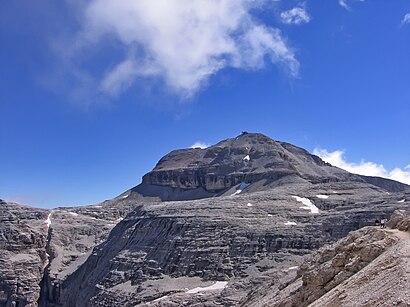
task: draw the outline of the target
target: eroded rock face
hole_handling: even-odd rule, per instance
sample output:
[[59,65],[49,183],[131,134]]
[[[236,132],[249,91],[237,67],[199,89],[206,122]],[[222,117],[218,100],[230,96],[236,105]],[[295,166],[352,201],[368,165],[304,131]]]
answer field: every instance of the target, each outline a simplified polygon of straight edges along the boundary
[[410,211],[407,207],[407,209],[396,210],[392,215],[389,220],[387,224],[388,227],[400,230],[401,231],[410,232]]
[[309,261],[303,264],[299,274],[303,282],[301,291],[293,300],[292,305],[301,304],[298,306],[306,306],[314,301],[338,285],[342,282],[355,274],[366,266],[377,257],[399,240],[384,232],[373,227],[354,232],[346,238],[338,242],[336,246],[326,247],[317,254]]
[[49,264],[46,268],[42,285],[42,291],[40,299],[40,306],[45,306],[52,302],[59,301],[61,293],[61,285],[66,278],[78,269],[87,259],[95,246],[104,242],[115,225],[122,220],[125,215],[136,206],[123,199],[114,203],[108,201],[99,205],[91,206],[67,208],[57,208],[50,211],[49,217],[50,223],[47,250],[49,257]]
[[60,295],[60,284],[86,260],[94,247],[105,240],[111,230],[135,205],[125,199],[114,204],[109,200],[101,205],[69,208],[57,208],[52,210],[38,209],[0,201],[0,306],[46,306],[48,302],[57,300]]
[[[292,280],[288,280],[278,285],[264,285],[259,289],[255,289],[253,294],[242,301],[241,306],[261,307],[266,306],[316,306],[321,307],[344,306],[408,306],[410,302],[410,291],[408,284],[410,273],[405,268],[409,266],[410,246],[410,234],[396,229],[382,229],[378,226],[361,228],[351,233],[346,237],[331,245],[326,246],[320,249],[305,260]],[[409,215],[408,206],[406,206],[407,210],[399,210],[393,214],[390,225],[396,227],[406,224]]]
[[36,209],[7,202],[0,200],[0,306],[37,306],[37,302],[40,294],[40,283],[43,277],[43,272],[48,260],[45,247],[47,243],[48,227],[46,222],[48,215],[48,210]]
[[[382,215],[388,215],[401,205],[388,194],[364,183],[330,183],[328,184],[286,186],[262,192],[201,200],[142,204],[113,229],[107,241],[95,248],[92,254],[83,265],[62,284],[62,302],[67,302],[68,306],[82,306],[78,301],[101,306],[117,305],[132,306],[154,300],[165,295],[173,297],[161,300],[163,305],[167,300],[178,303],[192,299],[183,296],[184,288],[176,286],[167,290],[168,277],[174,280],[226,280],[234,287],[238,283],[253,283],[264,279],[286,263],[290,267],[298,264],[296,259],[346,235],[351,231],[370,224]],[[321,287],[328,284],[347,262],[351,263],[351,271],[360,269],[364,262],[377,254],[378,249],[364,250],[362,260],[357,263],[349,258],[343,258],[343,250],[329,257],[338,255],[334,261],[323,268],[324,274],[316,275],[312,272],[306,275],[306,282]],[[303,204],[294,199],[294,195],[309,198],[319,209],[319,214],[313,214],[308,210],[300,208]],[[232,306],[237,306],[250,289],[249,286],[239,287],[232,298],[228,300]],[[324,193],[329,198],[317,198]],[[169,295],[170,291],[179,295]]]

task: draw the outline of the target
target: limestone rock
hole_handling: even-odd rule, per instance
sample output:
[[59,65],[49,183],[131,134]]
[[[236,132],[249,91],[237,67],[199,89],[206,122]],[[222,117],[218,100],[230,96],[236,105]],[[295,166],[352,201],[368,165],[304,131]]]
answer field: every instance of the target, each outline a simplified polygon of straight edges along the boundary
[[46,222],[48,214],[47,210],[36,209],[7,202],[0,200],[0,306],[36,306],[40,295],[40,283],[43,277],[43,271],[47,263],[46,247],[48,231],[48,227]]
[[[143,183],[115,198],[93,206],[58,208],[50,210],[35,209],[5,202],[1,202],[0,305],[60,306],[236,306],[257,301],[260,306],[270,306],[271,299],[286,306],[302,302],[312,302],[319,296],[353,276],[387,248],[390,239],[382,233],[370,238],[370,233],[362,232],[360,237],[351,236],[344,239],[343,245],[335,248],[327,245],[362,227],[373,225],[375,220],[407,207],[410,194],[408,186],[374,179],[368,180],[332,166],[301,148],[282,142],[274,141],[263,135],[250,133],[223,141],[206,149],[189,149],[174,151],[160,160],[154,170],[143,177]],[[304,258],[321,247],[325,247],[308,262],[301,265]],[[213,289],[216,281],[228,283],[226,288]],[[195,288],[209,289],[194,295],[186,292]],[[371,244],[360,240],[364,238],[370,239]],[[310,293],[302,290],[309,286]]]
[[[262,289],[255,289],[254,293],[262,293],[262,297],[257,295],[249,296],[241,302],[241,306],[259,307],[266,306],[309,306],[313,307],[352,306],[408,306],[410,302],[410,289],[408,285],[410,274],[408,270],[410,251],[410,234],[396,229],[382,229],[377,226],[370,226],[350,233],[347,237],[342,239],[336,243],[320,249],[306,260],[301,266],[297,274],[292,280],[282,284],[280,292],[276,291],[278,287],[263,285]],[[395,213],[394,219],[397,225],[406,220],[410,213],[404,210]]]

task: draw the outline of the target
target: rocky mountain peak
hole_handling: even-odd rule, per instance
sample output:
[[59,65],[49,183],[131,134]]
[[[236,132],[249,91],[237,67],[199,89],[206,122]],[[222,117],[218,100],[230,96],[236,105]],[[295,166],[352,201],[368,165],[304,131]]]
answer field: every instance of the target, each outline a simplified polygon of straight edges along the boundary
[[202,198],[221,194],[236,186],[244,183],[253,185],[257,183],[258,189],[254,190],[266,189],[282,180],[294,182],[306,181],[313,182],[330,182],[351,180],[356,181],[362,181],[359,177],[334,167],[302,148],[284,142],[276,141],[260,133],[244,133],[234,138],[227,139],[207,148],[197,148],[181,149],[173,151],[161,158],[153,170],[143,177],[142,184],[133,190],[145,196],[158,196],[163,200],[168,200],[169,195],[172,195],[172,200]]
[[214,166],[227,167],[232,171],[248,173],[266,172],[267,170],[276,168],[277,166],[268,160],[274,160],[278,163],[281,162],[282,166],[304,162],[315,164],[319,166],[331,166],[323,161],[318,157],[310,154],[305,150],[287,143],[276,141],[260,133],[251,133],[243,132],[242,134],[234,138],[227,139],[207,148],[194,148],[175,150],[163,157],[158,163],[153,171],[182,169],[195,169]]

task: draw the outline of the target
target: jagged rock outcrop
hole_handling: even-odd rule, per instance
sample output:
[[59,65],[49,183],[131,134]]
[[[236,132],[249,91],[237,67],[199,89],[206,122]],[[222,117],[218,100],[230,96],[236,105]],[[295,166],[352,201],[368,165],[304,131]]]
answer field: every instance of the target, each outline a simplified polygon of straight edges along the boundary
[[135,206],[124,199],[120,201],[116,201],[114,207],[109,200],[101,205],[69,208],[57,208],[52,210],[38,209],[7,202],[0,200],[0,306],[29,306],[46,305],[48,301],[56,300],[59,296],[60,283],[86,260],[94,246],[104,241],[113,227]]
[[410,212],[407,210],[402,209],[394,212],[391,216],[387,224],[388,227],[400,230],[401,231],[410,232]]
[[57,208],[50,211],[49,216],[50,223],[47,250],[50,261],[49,265],[45,268],[45,272],[42,284],[42,291],[40,299],[40,306],[44,306],[51,302],[60,300],[60,286],[68,276],[77,270],[80,265],[86,261],[95,246],[105,241],[113,228],[135,205],[128,202],[125,197],[113,205],[111,201],[107,201],[99,205],[91,206],[68,208]]
[[[278,285],[263,286],[255,290],[242,302],[241,306],[261,307],[292,306],[330,307],[335,306],[410,306],[410,289],[408,285],[410,274],[408,270],[410,263],[410,233],[396,229],[382,229],[378,226],[372,226],[355,231],[336,243],[322,248],[306,260],[300,267],[295,277]],[[394,213],[390,225],[395,226],[401,226],[408,230],[409,224],[410,210],[401,210]]]
[[46,249],[48,230],[48,226],[46,222],[48,214],[47,210],[36,209],[7,202],[0,200],[0,306],[37,306],[37,302],[40,294],[40,283],[42,279],[44,268],[47,264],[48,260]]

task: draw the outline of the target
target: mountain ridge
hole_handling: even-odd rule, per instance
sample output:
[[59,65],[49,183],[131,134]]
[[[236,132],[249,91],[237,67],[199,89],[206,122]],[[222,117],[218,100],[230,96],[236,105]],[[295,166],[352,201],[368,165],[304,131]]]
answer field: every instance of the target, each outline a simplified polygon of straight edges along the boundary
[[307,181],[313,183],[340,181],[350,181],[365,182],[384,189],[389,192],[402,192],[406,189],[410,190],[410,186],[393,180],[377,177],[364,176],[350,173],[326,162],[302,148],[285,142],[275,141],[263,134],[246,132],[234,138],[228,138],[204,149],[198,148],[178,149],[170,152],[160,159],[153,170],[144,175],[141,184],[131,189],[130,192],[163,200],[190,200],[223,195],[228,191],[242,183],[258,185],[258,190],[268,189],[280,180],[291,182]]
[[[0,245],[4,250],[0,254],[0,306],[21,303],[31,306],[143,306],[156,300],[165,306],[237,306],[257,284],[276,278],[290,267],[298,266],[305,257],[320,247],[331,243],[362,227],[372,225],[376,219],[390,216],[394,210],[409,207],[410,190],[406,189],[391,192],[379,186],[367,183],[363,178],[332,166],[301,148],[287,143],[274,141],[260,134],[244,134],[238,137],[222,141],[207,149],[199,150],[188,149],[173,151],[161,159],[140,185],[123,193],[117,197],[99,204],[80,207],[60,207],[49,210],[26,207],[4,202],[0,205]],[[189,290],[205,287],[216,281],[224,281],[229,288],[200,295],[185,294]],[[24,268],[32,273],[28,277],[19,273]],[[11,267],[7,265],[9,259],[14,259]]]

